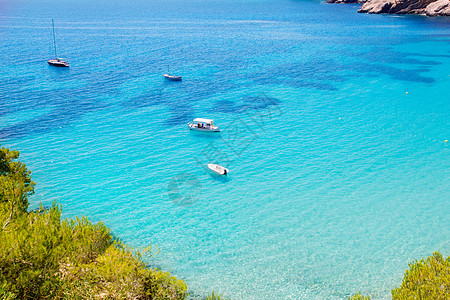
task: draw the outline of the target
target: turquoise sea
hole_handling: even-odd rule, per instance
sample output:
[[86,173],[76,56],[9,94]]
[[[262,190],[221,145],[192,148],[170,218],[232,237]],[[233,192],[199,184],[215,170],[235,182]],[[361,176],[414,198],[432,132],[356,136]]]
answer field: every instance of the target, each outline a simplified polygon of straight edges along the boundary
[[[356,13],[359,5],[331,5],[311,0],[135,0],[125,1],[111,0],[0,0],[0,135],[2,146],[20,150],[22,159],[32,171],[37,191],[31,198],[31,209],[42,203],[48,207],[55,199],[63,205],[63,217],[88,216],[93,222],[102,221],[112,229],[113,234],[133,246],[158,245],[162,252],[148,263],[169,271],[186,281],[193,297],[205,295],[213,289],[233,299],[340,299],[359,291],[376,299],[389,299],[392,287],[399,286],[408,262],[430,255],[435,250],[450,256],[450,141],[450,99],[450,19],[413,16],[364,15]],[[213,118],[223,131],[219,134],[189,133],[186,124],[196,117]],[[70,69],[48,67],[46,60],[53,57],[51,18],[54,22],[59,56],[69,59]],[[203,168],[209,162],[217,162],[231,169],[227,179],[212,175]],[[165,82],[162,77],[168,65],[173,73],[184,77],[182,82]]]

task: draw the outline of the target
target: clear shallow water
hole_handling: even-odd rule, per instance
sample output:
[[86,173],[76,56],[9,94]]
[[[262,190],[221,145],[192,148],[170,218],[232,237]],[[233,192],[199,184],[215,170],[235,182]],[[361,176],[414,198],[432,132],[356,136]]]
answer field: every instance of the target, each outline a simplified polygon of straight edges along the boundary
[[[450,130],[450,21],[442,18],[400,17],[356,14],[357,5],[328,5],[313,1],[197,1],[87,2],[4,1],[0,1],[0,137],[4,146],[19,149],[38,184],[30,205],[51,204],[56,198],[64,207],[64,217],[86,214],[92,221],[104,221],[117,235],[133,246],[158,244],[162,251],[154,263],[186,280],[194,295],[202,295],[213,289],[235,299],[338,299],[360,290],[376,299],[389,298],[391,288],[400,283],[408,262],[439,250],[447,256],[450,251],[449,232],[450,166],[448,141]],[[225,130],[217,137],[187,132],[186,123],[197,116],[212,117]],[[47,67],[46,60],[52,56],[51,18],[55,19],[59,55],[70,60],[70,70]],[[227,165],[232,172],[228,179],[216,178],[200,167],[211,160]],[[180,83],[163,82],[161,74],[168,65],[185,79]]]

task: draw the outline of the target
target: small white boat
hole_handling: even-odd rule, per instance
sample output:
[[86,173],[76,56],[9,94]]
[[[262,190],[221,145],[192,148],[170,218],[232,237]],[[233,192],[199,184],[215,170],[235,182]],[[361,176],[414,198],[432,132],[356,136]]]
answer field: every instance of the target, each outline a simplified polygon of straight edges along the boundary
[[166,74],[163,74],[163,77],[168,80],[173,81],[182,81],[182,76],[178,76]]
[[217,164],[207,164],[208,168],[215,173],[221,175],[227,175],[229,173],[229,169],[226,168]]
[[219,132],[220,130],[218,126],[214,126],[213,124],[213,120],[211,119],[197,118],[193,120],[193,123],[188,123],[188,126],[190,130],[200,131],[215,132]]
[[170,75],[169,68],[168,66],[168,70],[167,74],[163,74],[163,76],[166,80],[175,81],[182,81],[182,76]]

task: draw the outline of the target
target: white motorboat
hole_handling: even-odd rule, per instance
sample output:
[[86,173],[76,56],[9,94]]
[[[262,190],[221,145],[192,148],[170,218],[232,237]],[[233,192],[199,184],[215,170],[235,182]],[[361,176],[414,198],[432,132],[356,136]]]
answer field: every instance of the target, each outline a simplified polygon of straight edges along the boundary
[[214,126],[213,124],[213,120],[211,119],[197,118],[193,120],[193,123],[188,123],[188,126],[190,130],[200,131],[213,132],[219,132],[220,130],[218,126]]
[[213,164],[209,163],[211,164],[207,164],[208,168],[215,173],[221,175],[227,175],[229,173],[229,169],[226,168],[217,164]]

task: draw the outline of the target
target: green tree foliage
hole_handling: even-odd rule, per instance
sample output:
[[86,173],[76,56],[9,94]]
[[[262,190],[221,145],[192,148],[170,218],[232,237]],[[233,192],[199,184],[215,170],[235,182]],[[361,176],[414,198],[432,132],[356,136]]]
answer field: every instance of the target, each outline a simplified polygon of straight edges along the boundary
[[26,211],[28,207],[28,196],[33,193],[35,184],[31,179],[31,172],[27,170],[26,165],[18,161],[19,151],[13,151],[2,147],[0,150],[0,212],[2,217],[0,220],[0,230],[6,228],[16,215]]
[[87,299],[91,298],[112,299],[185,299],[187,295],[186,291],[188,286],[183,281],[159,270],[146,268],[142,261],[138,259],[131,249],[116,243],[109,247],[94,261],[83,264],[75,265],[69,262],[63,265],[61,271],[65,279],[64,286],[61,290],[65,292],[65,298],[70,299]]
[[423,258],[419,261],[415,260],[409,264],[409,268],[405,273],[401,286],[392,290],[392,300],[401,299],[450,299],[450,256],[445,259],[441,256],[443,255],[436,251],[425,260]]
[[347,297],[348,300],[371,300],[371,297],[369,296],[365,296],[361,295],[361,292],[358,292],[357,294]]
[[206,297],[206,300],[227,300],[222,294],[218,294],[213,290],[211,294]]
[[34,192],[35,183],[31,181],[31,172],[27,170],[26,165],[18,161],[19,152],[1,148],[0,155],[0,299],[148,299],[184,299],[188,296],[185,282],[174,277],[167,272],[149,268],[143,263],[141,252],[133,250],[113,239],[109,229],[102,223],[94,224],[84,217],[73,220],[61,220],[61,207],[55,202],[49,210],[42,207],[36,211],[28,212],[28,196]]

